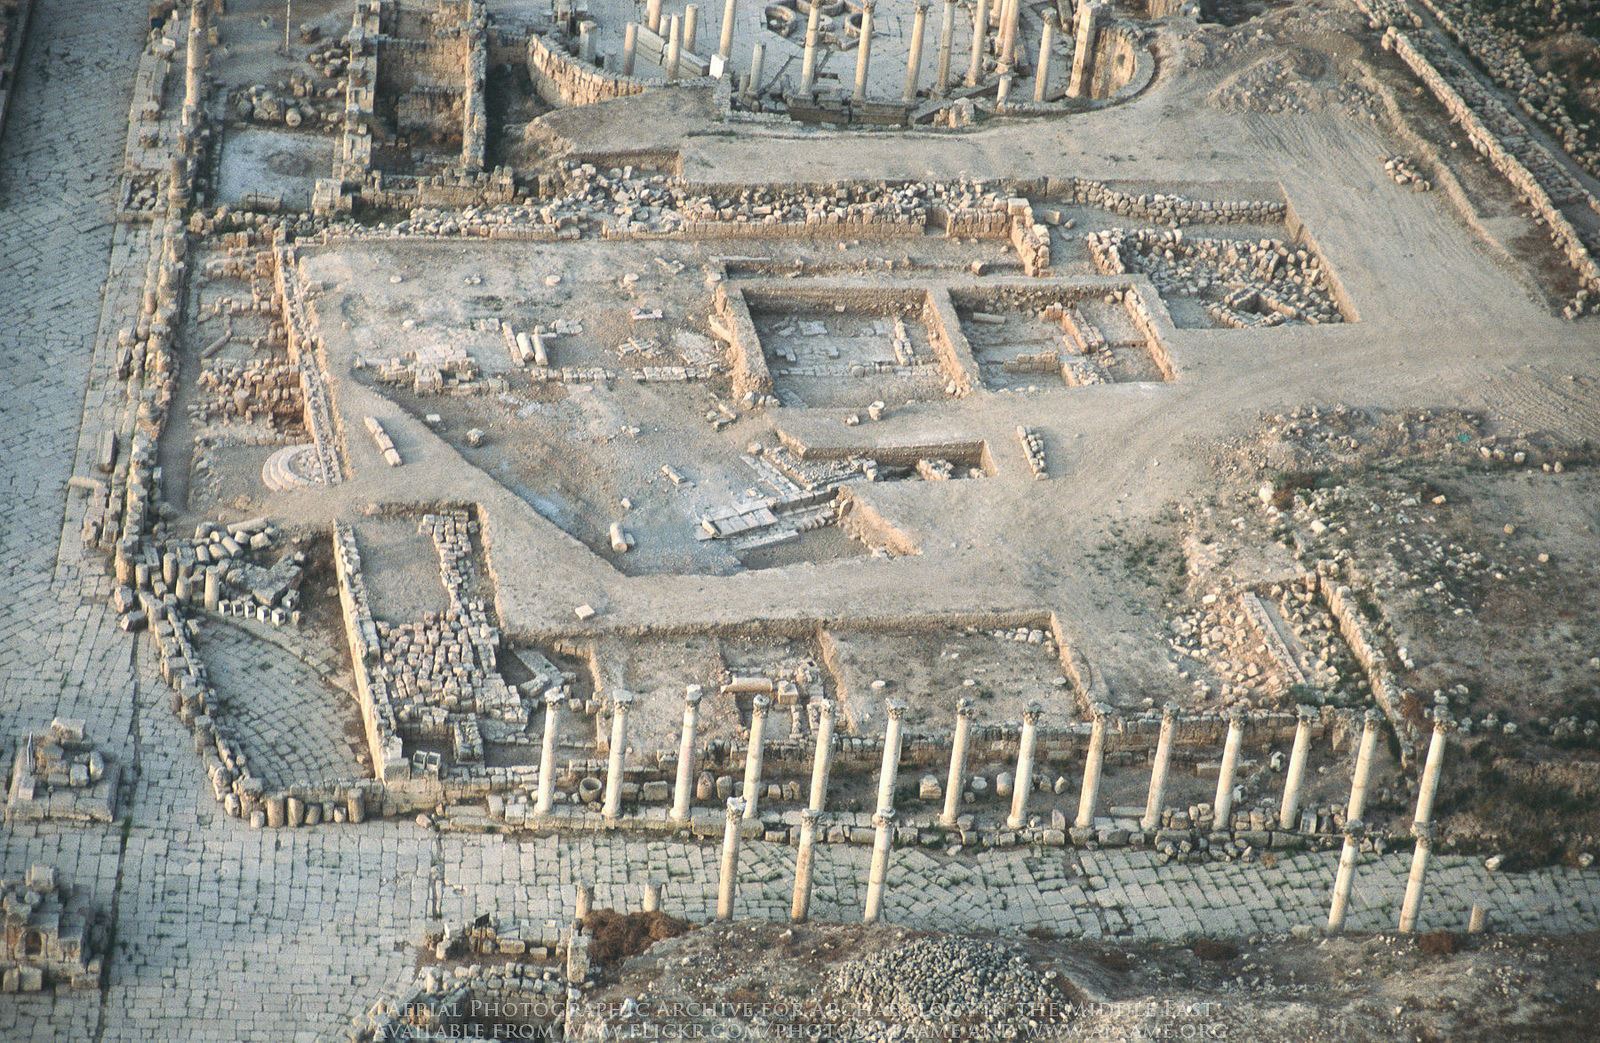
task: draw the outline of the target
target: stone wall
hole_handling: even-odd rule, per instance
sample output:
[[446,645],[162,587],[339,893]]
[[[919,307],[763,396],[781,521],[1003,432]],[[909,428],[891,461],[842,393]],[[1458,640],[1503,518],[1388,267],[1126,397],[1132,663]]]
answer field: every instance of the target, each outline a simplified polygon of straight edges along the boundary
[[[1499,124],[1514,118],[1485,93],[1470,103],[1409,34],[1392,27],[1384,33],[1383,45],[1401,58],[1466,133],[1472,144],[1526,201],[1546,227],[1552,240],[1574,270],[1583,286],[1592,291],[1600,292],[1600,268],[1575,228],[1563,213],[1543,183],[1489,123],[1493,116],[1484,110],[1495,106],[1501,109]],[[1524,140],[1524,148],[1538,148],[1537,144]]]
[[560,43],[535,33],[528,40],[527,65],[536,93],[545,102],[556,107],[583,106],[641,94],[648,88],[668,85],[665,79],[649,79],[612,75],[583,62],[566,52]]

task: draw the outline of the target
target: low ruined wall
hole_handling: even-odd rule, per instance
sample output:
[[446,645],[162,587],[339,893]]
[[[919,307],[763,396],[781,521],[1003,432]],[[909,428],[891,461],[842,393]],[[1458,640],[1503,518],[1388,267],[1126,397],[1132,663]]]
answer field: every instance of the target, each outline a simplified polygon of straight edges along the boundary
[[981,374],[969,342],[964,333],[949,290],[936,288],[929,291],[924,311],[924,319],[929,335],[930,346],[948,383],[953,385],[955,397],[964,397],[981,386]]
[[344,522],[336,522],[333,534],[333,555],[337,586],[365,732],[376,775],[384,783],[404,778],[408,773],[397,723],[385,681],[370,670],[369,663],[380,655],[380,645],[375,621],[370,610],[361,573],[361,561],[353,530]]
[[715,317],[721,323],[730,347],[734,395],[741,400],[749,396],[763,396],[773,394],[774,382],[768,366],[742,290],[720,284],[714,296]]

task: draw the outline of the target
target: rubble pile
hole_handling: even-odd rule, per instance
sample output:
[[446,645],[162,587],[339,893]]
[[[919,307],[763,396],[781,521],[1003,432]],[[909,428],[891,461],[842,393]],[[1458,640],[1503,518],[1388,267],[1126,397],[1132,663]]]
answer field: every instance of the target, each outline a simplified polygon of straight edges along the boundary
[[1411,187],[1413,191],[1424,192],[1432,190],[1432,183],[1422,175],[1412,160],[1404,156],[1396,155],[1386,159],[1384,163],[1385,172],[1399,185]]
[[891,1040],[961,1024],[981,1026],[988,1039],[1020,1039],[1065,1016],[1065,1004],[1054,971],[1036,972],[1020,950],[1000,942],[941,936],[915,939],[897,947],[842,964],[832,974],[832,984],[841,996],[857,1002],[860,1012],[853,1028],[862,1040]]
[[270,359],[253,359],[248,361],[212,363],[202,370],[197,379],[198,386],[207,392],[191,410],[196,419],[207,421],[239,421],[249,423],[263,422],[277,432],[295,432],[303,429],[304,405],[300,367]]
[[519,734],[528,726],[528,708],[518,689],[508,686],[497,670],[498,629],[491,618],[485,600],[475,592],[477,581],[471,538],[477,524],[463,511],[424,515],[419,522],[419,532],[432,538],[439,557],[441,578],[450,602],[444,613],[426,613],[420,620],[399,624],[375,623],[382,658],[378,670],[391,695],[395,717],[407,734],[450,743],[457,761],[481,762],[484,739],[497,740]]
[[1311,324],[1340,322],[1344,318],[1332,297],[1327,276],[1319,258],[1309,249],[1270,239],[1246,240],[1185,237],[1182,230],[1111,229],[1086,236],[1094,263],[1103,274],[1145,273],[1161,294],[1205,299],[1208,312],[1222,325],[1243,328],[1299,322]]
[[119,773],[92,741],[86,738],[83,720],[55,718],[48,730],[26,735],[18,749],[10,777],[5,814],[7,822],[46,820],[110,822],[114,819]]
[[98,988],[101,982],[107,931],[103,916],[86,906],[70,887],[59,881],[54,867],[42,864],[31,865],[23,879],[0,880],[0,911],[3,915],[3,933],[0,937],[0,993],[38,992],[54,985],[75,988]]

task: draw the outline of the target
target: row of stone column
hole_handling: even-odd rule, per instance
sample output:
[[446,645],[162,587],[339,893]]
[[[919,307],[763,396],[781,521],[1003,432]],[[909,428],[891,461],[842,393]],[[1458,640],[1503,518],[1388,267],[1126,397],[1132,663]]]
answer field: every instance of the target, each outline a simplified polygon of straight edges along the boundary
[[[703,687],[691,684],[686,691],[670,821],[681,824],[689,821],[696,765],[698,713]],[[1098,810],[1107,728],[1112,718],[1109,706],[1095,705],[1074,828],[1090,829]],[[1019,830],[1027,825],[1040,707],[1036,702],[1024,709],[1011,803],[1006,827]],[[610,821],[620,817],[628,716],[634,697],[624,692],[612,697],[612,719],[602,813]],[[967,778],[967,752],[974,704],[964,697],[958,703],[940,825],[954,827]],[[766,722],[771,703],[764,694],[753,699],[744,768],[744,818],[755,818],[759,813]],[[1280,828],[1293,829],[1300,809],[1300,791],[1306,767],[1314,711],[1301,708],[1291,751],[1278,817]],[[1141,829],[1158,829],[1162,815],[1177,711],[1170,705],[1163,710]],[[1230,712],[1213,805],[1217,828],[1226,829],[1232,816],[1236,772],[1243,731],[1243,713]],[[876,810],[891,811],[902,745],[903,704],[892,700],[888,704]],[[562,696],[554,691],[546,694],[546,714],[535,813],[548,813],[553,803],[556,748]],[[823,810],[832,757],[833,703],[817,702],[817,733],[808,806],[819,814]]]
[[[1014,75],[1021,0],[1001,0],[995,14],[1000,34],[999,71],[1000,81],[1000,101],[1006,101]],[[908,105],[914,103],[919,91],[929,0],[919,0],[915,5],[901,102]],[[862,6],[852,99],[856,104],[867,100],[876,0],[867,0]],[[956,8],[955,0],[944,0],[933,94],[944,97],[954,84],[951,76]],[[977,87],[984,78],[990,11],[988,0],[978,0],[974,19],[970,58],[965,80],[967,87]],[[1043,102],[1048,96],[1054,42],[1059,23],[1055,10],[1045,11],[1039,46],[1039,61],[1035,76],[1034,101]],[[808,14],[799,91],[802,96],[814,90],[820,35],[820,15],[818,6],[813,4]]]
[[[1410,934],[1416,928],[1434,836],[1433,810],[1441,774],[1448,732],[1455,726],[1446,714],[1438,713],[1435,717],[1428,751],[1420,780],[1412,828],[1415,843],[1411,865],[1399,915],[1398,930]],[[1360,842],[1367,830],[1362,820],[1370,776],[1371,762],[1376,743],[1377,712],[1369,711],[1356,763],[1346,815],[1345,835],[1335,881],[1327,925],[1330,931],[1342,930],[1347,916]],[[1481,921],[1481,908],[1474,907],[1474,922]]]
[[[903,745],[904,703],[886,703],[886,720],[873,823],[875,834],[863,917],[867,923],[880,919],[896,815],[893,803]],[[758,815],[765,723],[771,702],[759,695],[753,700],[742,797],[727,801],[717,908],[719,920],[732,917],[742,822]],[[791,917],[798,922],[807,919],[817,828],[824,814],[833,753],[834,710],[831,701],[817,704],[816,746],[807,808],[802,812]],[[1359,743],[1346,812],[1345,837],[1334,886],[1327,927],[1335,932],[1344,926],[1351,893],[1381,715],[1368,710]],[[1415,929],[1433,840],[1433,808],[1439,783],[1449,721],[1441,714],[1436,720],[1420,783],[1413,828],[1416,844],[1398,927],[1404,933]],[[1091,828],[1097,813],[1110,708],[1096,704],[1074,827]],[[687,689],[671,820],[685,823],[689,817],[698,713],[703,691],[697,684]],[[1015,829],[1026,826],[1041,708],[1036,702],[1024,711],[1008,827]],[[958,702],[941,824],[954,826],[967,780],[967,760],[973,704],[965,697]],[[1302,707],[1291,751],[1278,815],[1280,827],[1292,829],[1297,816],[1315,712]],[[1177,713],[1170,705],[1163,712],[1141,827],[1151,831],[1161,823]],[[1217,827],[1226,828],[1232,815],[1234,784],[1243,728],[1243,713],[1230,713],[1214,800]],[[613,720],[603,815],[614,820],[619,813],[629,695],[621,694],[613,698]],[[547,700],[537,811],[548,812],[551,803],[560,698],[552,694]]]

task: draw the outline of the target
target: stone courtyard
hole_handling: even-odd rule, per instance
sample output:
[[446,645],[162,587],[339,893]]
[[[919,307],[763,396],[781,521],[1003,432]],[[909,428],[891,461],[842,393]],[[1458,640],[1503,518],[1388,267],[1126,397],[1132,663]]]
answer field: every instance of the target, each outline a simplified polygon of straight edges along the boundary
[[[1600,930],[1600,645],[1596,639],[1600,183],[1578,100],[1507,73],[1537,30],[1519,22],[1489,51],[1474,8],[1445,0],[1314,0],[1248,12],[1208,3],[575,3],[541,0],[302,0],[289,9],[267,0],[0,0],[0,394],[4,412],[0,675],[6,791],[1,840],[0,1038],[493,1038],[488,1022],[452,1022],[462,997],[537,997],[562,1011],[512,1028],[594,1039],[637,1016],[615,993],[676,933],[862,925],[860,953],[915,937],[1147,953],[1160,946],[1383,944],[1536,945]],[[1075,1003],[1095,997],[1094,975],[1067,971]],[[659,933],[615,952],[615,924]]]

